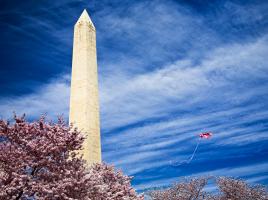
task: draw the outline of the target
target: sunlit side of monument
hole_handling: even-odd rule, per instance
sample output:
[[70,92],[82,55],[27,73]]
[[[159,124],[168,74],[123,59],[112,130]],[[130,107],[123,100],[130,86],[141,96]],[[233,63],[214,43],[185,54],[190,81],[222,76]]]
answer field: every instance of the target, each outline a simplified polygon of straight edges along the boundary
[[72,67],[71,88],[70,105],[69,122],[73,124],[80,131],[86,135],[86,139],[83,146],[83,151],[81,152],[89,165],[101,162],[101,148],[100,133],[99,110],[98,83],[97,65],[96,46],[96,30],[86,10],[85,9],[75,25],[74,30],[73,53]]

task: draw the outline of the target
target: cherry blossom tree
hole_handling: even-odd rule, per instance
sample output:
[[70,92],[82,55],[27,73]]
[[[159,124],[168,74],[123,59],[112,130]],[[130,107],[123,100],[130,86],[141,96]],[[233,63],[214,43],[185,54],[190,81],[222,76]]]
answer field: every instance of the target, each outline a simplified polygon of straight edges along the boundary
[[[260,185],[255,185],[251,186],[244,181],[226,177],[221,177],[217,178],[213,177],[207,178],[195,178],[177,183],[166,189],[159,190],[155,190],[148,193],[152,200],[196,200],[200,199],[205,200],[268,200],[268,194],[266,188]],[[205,192],[204,188],[207,185],[208,179],[216,180],[216,185],[220,191],[217,193],[211,193]]]
[[113,166],[110,166],[102,164],[97,164],[90,168],[89,174],[89,178],[90,182],[89,183],[90,187],[88,188],[89,190],[89,195],[91,200],[142,200],[144,199],[143,195],[138,196],[135,191],[131,186],[130,182],[132,178],[125,175],[123,175],[122,171],[116,170],[115,170]]
[[50,200],[88,200],[102,200],[106,199],[121,200],[127,199],[132,200],[142,200],[143,196],[138,196],[130,183],[131,178],[122,174],[122,172],[114,169],[114,167],[103,164],[96,164],[88,168],[84,160],[78,155],[78,151],[81,150],[84,139],[81,133],[75,129],[67,126],[60,117],[57,123],[50,123],[46,122],[44,116],[37,121],[31,123],[26,121],[25,116],[20,118],[15,116],[15,122],[11,124],[4,120],[0,120],[0,200],[12,199],[16,200],[21,199],[25,200],[29,199]]
[[252,186],[246,183],[245,181],[232,178],[225,177],[221,177],[217,179],[217,184],[221,192],[219,199],[222,200],[232,199],[233,200],[266,200],[268,199],[268,195],[267,191],[264,186],[258,185],[252,185]]
[[207,185],[207,178],[197,178],[195,179],[185,180],[178,183],[173,184],[171,187],[163,190],[159,190],[151,191],[149,194],[153,200],[189,200],[204,199],[208,198],[208,194],[202,190]]

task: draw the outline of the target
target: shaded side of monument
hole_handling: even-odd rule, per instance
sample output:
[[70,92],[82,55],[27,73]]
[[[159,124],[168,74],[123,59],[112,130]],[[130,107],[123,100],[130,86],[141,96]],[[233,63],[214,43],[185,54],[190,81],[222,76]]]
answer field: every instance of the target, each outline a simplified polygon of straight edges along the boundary
[[86,136],[86,140],[84,141],[82,153],[84,158],[89,165],[101,162],[101,149],[99,107],[98,82],[96,46],[96,30],[86,10],[84,10],[74,27],[73,55],[72,66],[71,88],[70,103],[69,122],[80,131]]

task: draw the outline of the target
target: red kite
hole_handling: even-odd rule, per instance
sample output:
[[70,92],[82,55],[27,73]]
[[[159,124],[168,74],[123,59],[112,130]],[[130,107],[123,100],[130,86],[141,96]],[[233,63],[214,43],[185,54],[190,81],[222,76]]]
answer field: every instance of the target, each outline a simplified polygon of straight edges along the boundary
[[205,132],[203,133],[202,133],[198,136],[201,138],[210,139],[208,138],[212,137],[212,133],[210,132]]
[[212,137],[213,134],[210,132],[202,132],[204,133],[200,133],[199,136],[199,140],[198,140],[195,148],[190,158],[186,160],[180,162],[176,161],[170,161],[171,165],[174,166],[179,166],[183,164],[189,164],[191,162],[195,155],[200,143],[201,139],[210,139],[208,138]]

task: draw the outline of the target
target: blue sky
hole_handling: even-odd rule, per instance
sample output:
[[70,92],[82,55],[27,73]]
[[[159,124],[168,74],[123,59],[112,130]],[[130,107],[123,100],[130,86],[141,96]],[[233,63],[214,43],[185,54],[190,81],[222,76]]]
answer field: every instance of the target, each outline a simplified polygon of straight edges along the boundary
[[[33,119],[45,113],[53,120],[58,113],[68,117],[73,26],[84,8],[88,10],[97,30],[97,42],[101,112],[101,123],[103,158],[107,163],[113,163],[129,175],[134,175],[133,185],[140,191],[153,187],[166,186],[184,176],[225,175],[243,178],[252,183],[268,184],[268,25],[268,3],[264,1],[235,0],[231,1],[217,0],[154,0],[148,1],[112,0],[74,0],[6,1],[0,0],[0,7],[0,89],[0,118],[12,119],[12,111],[27,114],[28,118]],[[176,167],[170,166],[170,160],[183,161],[190,156],[198,139],[197,135],[203,131],[213,131],[213,139],[202,141],[192,163]]]

